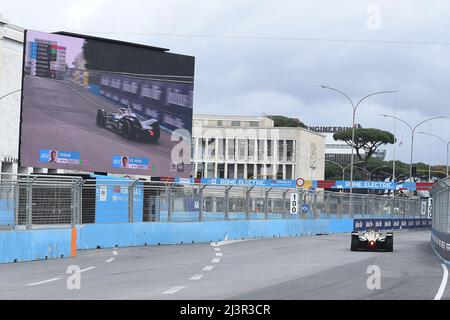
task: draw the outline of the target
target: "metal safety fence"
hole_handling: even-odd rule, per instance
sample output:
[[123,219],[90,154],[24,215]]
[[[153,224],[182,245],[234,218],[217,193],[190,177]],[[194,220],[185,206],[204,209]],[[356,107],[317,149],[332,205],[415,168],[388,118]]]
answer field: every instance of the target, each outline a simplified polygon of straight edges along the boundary
[[[24,175],[0,174],[0,228],[37,228],[52,225],[68,225],[98,223],[149,222],[176,222],[255,219],[312,219],[349,217],[349,212],[353,212],[353,217],[421,217],[422,200],[416,199],[394,198],[390,196],[367,195],[355,194],[351,197],[349,193],[324,191],[314,191],[298,189],[256,187],[246,186],[220,186],[196,184],[184,185],[165,182],[152,182],[108,177],[102,178],[50,175]],[[294,203],[291,199],[293,194],[296,195]]]
[[445,234],[450,235],[450,178],[440,180],[434,185],[431,192],[433,201],[432,206],[432,228],[437,231]]

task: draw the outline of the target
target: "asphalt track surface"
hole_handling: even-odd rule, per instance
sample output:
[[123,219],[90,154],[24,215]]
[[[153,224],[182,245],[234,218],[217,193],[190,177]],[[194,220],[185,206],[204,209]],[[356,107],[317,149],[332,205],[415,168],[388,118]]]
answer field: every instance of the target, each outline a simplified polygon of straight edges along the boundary
[[[0,265],[0,299],[187,299],[192,300],[215,299],[419,299],[450,299],[450,289],[445,281],[443,265],[431,249],[429,230],[395,233],[394,252],[350,252],[350,234],[230,241],[212,243],[158,246],[80,251],[77,257],[53,260]],[[70,265],[77,265],[81,270],[81,289],[68,290],[66,283],[69,275],[65,272]],[[372,265],[379,266],[381,273],[380,289],[369,290],[367,286],[367,268]]]
[[[107,100],[90,93],[86,90],[66,81],[30,76],[26,76],[24,82],[25,94],[23,107],[22,148],[21,161],[28,166],[56,168],[54,164],[39,162],[39,153],[40,149],[52,149],[76,152],[81,152],[81,160],[88,160],[88,166],[82,166],[66,164],[58,164],[58,168],[86,171],[105,171],[115,173],[140,174],[158,176],[190,176],[190,165],[185,166],[184,174],[170,171],[170,163],[172,148],[178,142],[172,142],[170,134],[162,130],[159,142],[155,144],[138,142],[129,140],[109,130],[96,126],[96,116],[98,108],[102,108],[109,112],[114,112],[118,110],[117,106]],[[121,155],[150,158],[150,168],[153,163],[156,167],[156,171],[133,169],[112,169],[112,155]]]

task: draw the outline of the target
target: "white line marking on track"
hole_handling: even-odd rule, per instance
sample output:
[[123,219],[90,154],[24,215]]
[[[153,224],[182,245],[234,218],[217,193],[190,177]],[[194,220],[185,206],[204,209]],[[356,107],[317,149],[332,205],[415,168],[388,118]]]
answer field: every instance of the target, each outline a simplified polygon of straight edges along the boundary
[[197,274],[193,276],[188,280],[200,280],[203,276],[204,275],[198,274]]
[[96,267],[87,267],[89,268],[82,269],[81,268],[80,273],[91,270],[96,269]]
[[211,246],[215,247],[219,247],[224,245],[236,243],[241,242],[243,242],[255,240],[261,240],[259,239],[242,239],[238,240],[225,240],[212,243],[211,242]]
[[434,299],[435,300],[440,300],[445,290],[446,284],[447,286],[448,276],[448,272],[447,268],[445,264],[441,264],[444,271],[443,278],[441,284],[437,293]]
[[215,251],[220,252],[222,250],[219,248],[214,248]]
[[213,266],[205,266],[203,269],[203,271],[210,271],[215,267]]
[[218,258],[216,258],[212,260],[211,263],[216,263],[220,262],[220,259]]
[[214,255],[218,256],[222,256],[222,253],[220,252],[216,252],[216,254]]
[[107,262],[105,263],[109,263],[112,262],[115,258],[110,258],[104,261]]
[[162,294],[173,294],[185,288],[185,286],[176,286],[174,287],[173,287],[163,292]]
[[114,254],[112,255],[118,255],[118,253],[115,249],[112,253]]
[[50,279],[34,283],[26,284],[29,286],[33,286],[46,283],[56,281],[62,279],[60,278],[54,278]]

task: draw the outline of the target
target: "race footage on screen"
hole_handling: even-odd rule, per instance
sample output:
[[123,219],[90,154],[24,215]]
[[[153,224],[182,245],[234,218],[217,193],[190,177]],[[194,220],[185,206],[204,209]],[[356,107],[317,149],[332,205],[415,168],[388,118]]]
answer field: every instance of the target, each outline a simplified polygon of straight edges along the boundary
[[20,161],[20,166],[78,170],[88,172],[103,172],[144,175],[189,177],[191,170],[189,162],[185,163],[174,162],[171,156],[173,148],[180,140],[171,141],[173,131],[192,132],[192,117],[194,74],[194,57],[170,53],[165,49],[66,33],[52,34],[27,30],[25,39],[26,43],[24,64]]

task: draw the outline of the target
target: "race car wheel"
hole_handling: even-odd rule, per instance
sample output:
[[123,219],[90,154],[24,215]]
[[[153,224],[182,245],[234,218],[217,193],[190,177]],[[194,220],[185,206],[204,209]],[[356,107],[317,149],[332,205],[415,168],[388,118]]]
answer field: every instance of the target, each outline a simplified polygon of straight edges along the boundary
[[359,236],[357,235],[352,235],[351,240],[351,251],[357,251],[359,248]]
[[97,112],[96,122],[97,126],[101,127],[105,127],[106,112],[104,110],[100,109]]
[[136,140],[136,135],[134,131],[131,122],[127,120],[123,123],[123,127],[122,132],[125,137],[131,140]]
[[389,252],[393,252],[393,236],[388,236],[387,235],[385,244],[386,248],[386,251]]

